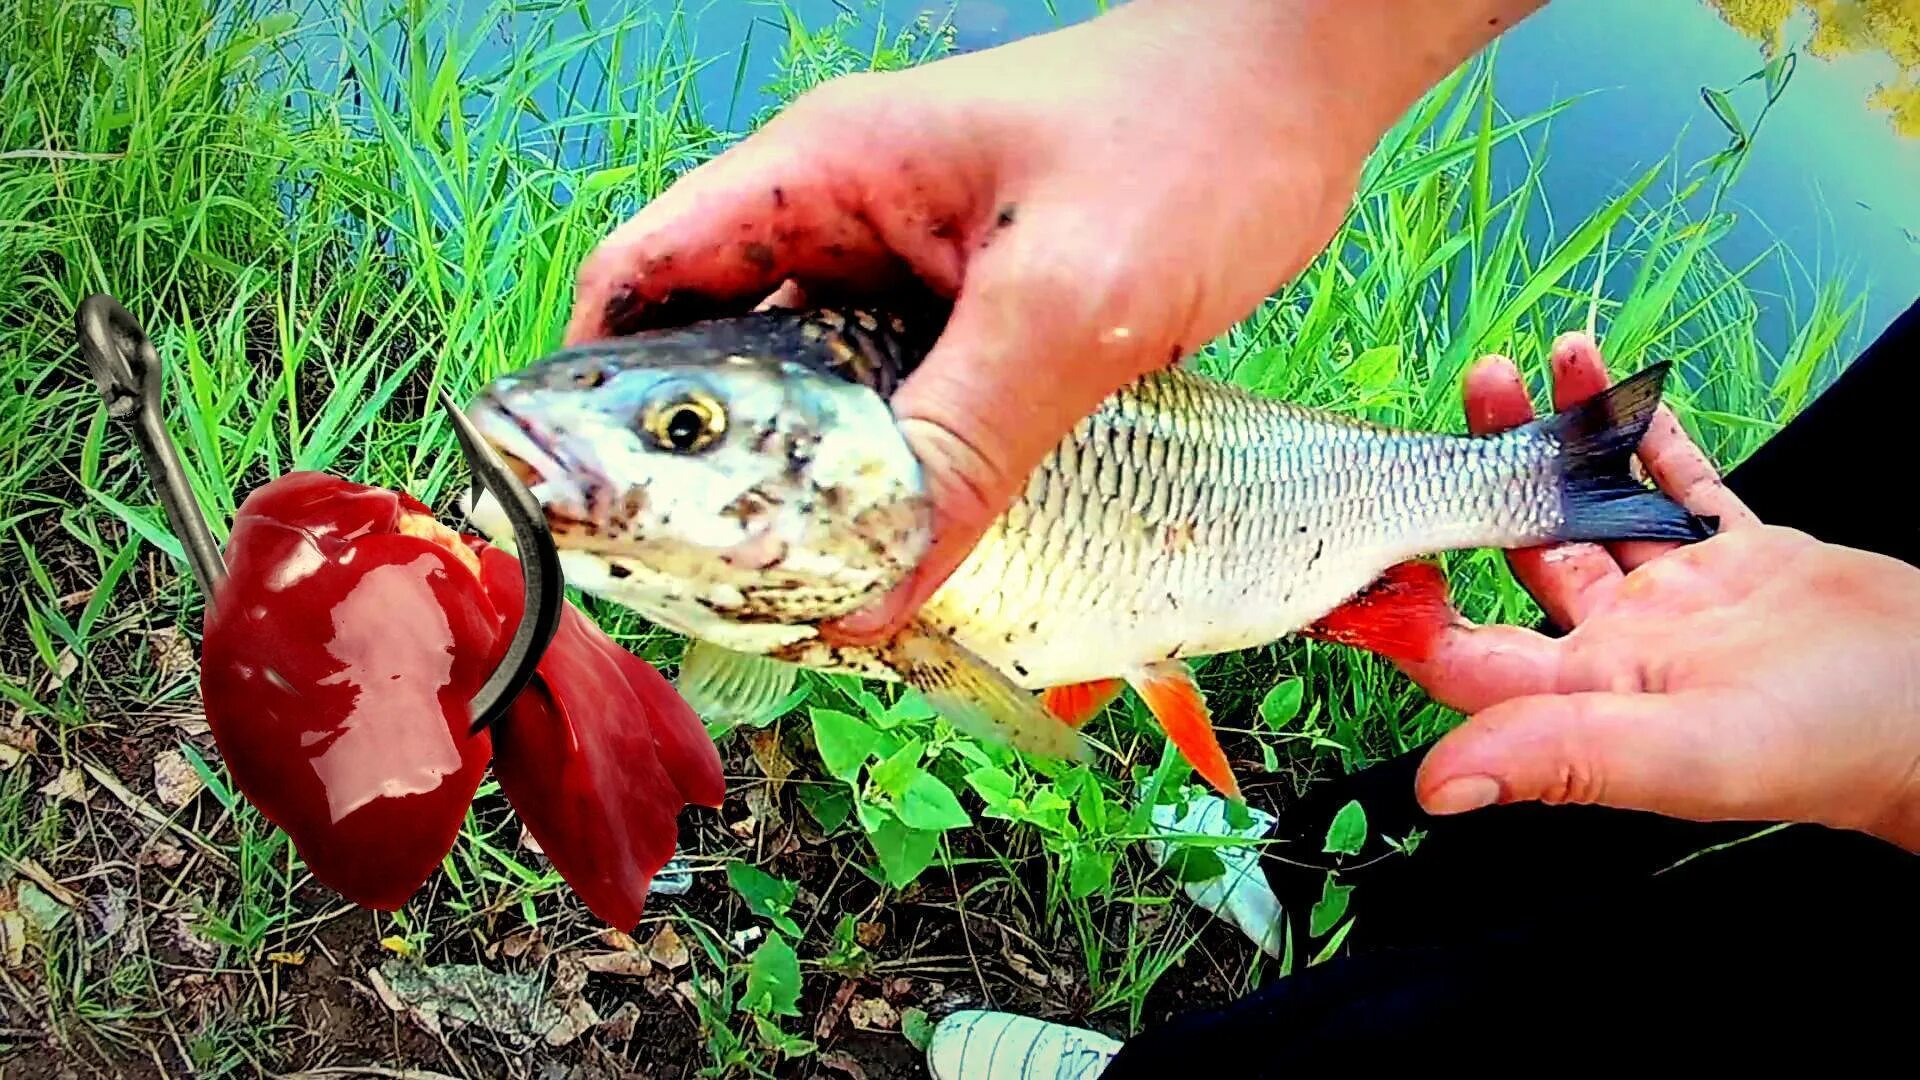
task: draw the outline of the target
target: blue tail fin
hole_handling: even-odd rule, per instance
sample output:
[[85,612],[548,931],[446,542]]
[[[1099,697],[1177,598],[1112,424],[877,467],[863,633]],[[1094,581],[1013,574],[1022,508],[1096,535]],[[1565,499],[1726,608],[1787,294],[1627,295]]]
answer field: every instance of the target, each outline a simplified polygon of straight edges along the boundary
[[1663,492],[1649,488],[1632,477],[1630,461],[1655,414],[1670,365],[1663,360],[1566,411],[1534,422],[1544,435],[1559,444],[1563,521],[1554,538],[1564,541],[1653,540],[1694,541],[1710,538],[1717,529],[1717,520],[1694,515]]

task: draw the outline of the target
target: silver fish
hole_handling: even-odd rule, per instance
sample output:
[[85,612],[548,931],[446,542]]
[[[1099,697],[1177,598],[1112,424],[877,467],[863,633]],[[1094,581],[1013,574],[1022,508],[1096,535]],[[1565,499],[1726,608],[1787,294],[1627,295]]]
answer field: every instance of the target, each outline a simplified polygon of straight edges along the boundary
[[[1176,368],[1148,375],[1109,397],[1033,471],[1026,488],[897,639],[876,648],[841,648],[820,639],[818,625],[871,603],[901,579],[929,546],[929,514],[921,471],[888,410],[887,396],[932,340],[894,315],[819,310],[760,312],[569,349],[494,382],[469,407],[469,416],[543,503],[568,581],[691,638],[678,685],[704,711],[764,708],[790,690],[795,666],[909,683],[961,729],[1054,757],[1083,756],[1079,725],[1131,685],[1200,775],[1229,796],[1239,792],[1185,660],[1308,633],[1398,656],[1420,655],[1451,617],[1443,580],[1422,557],[1469,547],[1513,548],[1566,540],[1699,540],[1712,526],[1633,478],[1628,463],[1657,406],[1667,367],[1656,364],[1576,408],[1493,437],[1404,431],[1278,400]],[[483,501],[471,508],[474,524],[510,541],[503,519]]]

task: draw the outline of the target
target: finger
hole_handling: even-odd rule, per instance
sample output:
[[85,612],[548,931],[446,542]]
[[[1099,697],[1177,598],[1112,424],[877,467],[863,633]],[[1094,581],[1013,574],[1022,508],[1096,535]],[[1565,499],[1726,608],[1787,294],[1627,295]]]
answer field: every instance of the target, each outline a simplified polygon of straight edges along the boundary
[[[1624,575],[1606,550],[1593,543],[1549,544],[1505,553],[1511,570],[1551,620],[1565,629],[1575,626]],[[1534,419],[1533,407],[1517,367],[1505,357],[1487,356],[1468,371],[1464,392],[1468,424],[1475,433],[1488,434],[1519,426]]]
[[878,293],[906,276],[902,262],[858,208],[859,180],[834,161],[796,153],[785,136],[756,143],[750,139],[689,173],[601,241],[578,270],[574,303],[565,337],[567,345],[749,308],[789,279],[856,293]]
[[1553,639],[1523,627],[1499,624],[1482,626],[1462,622],[1444,632],[1430,657],[1423,661],[1398,661],[1397,666],[1441,705],[1469,714],[1513,698],[1552,692],[1560,681],[1565,639]]
[[804,291],[797,282],[788,279],[773,293],[760,302],[753,310],[758,312],[776,309],[798,309],[805,306],[806,300]]
[[[1119,266],[1103,278],[1101,256],[1072,249],[1072,237],[1094,234],[1035,210],[1013,228],[1028,231],[999,241],[971,265],[967,283],[935,348],[895,393],[892,404],[902,430],[923,467],[933,507],[935,542],[908,579],[877,604],[822,630],[843,644],[868,644],[892,634],[964,561],[981,535],[1024,488],[1031,473],[1080,419],[1094,411],[1103,399],[1141,373],[1169,362],[1174,346],[1142,325],[1123,334],[1095,333],[1102,309],[1143,311],[1121,294],[1128,279]],[[1045,379],[1035,377],[1035,358],[1047,358]]]
[[[1723,482],[1717,469],[1686,432],[1671,409],[1664,403],[1659,406],[1637,453],[1651,479],[1664,491],[1696,515],[1718,517],[1720,530],[1747,528],[1760,524],[1758,517]],[[1669,542],[1625,542],[1617,546],[1620,563],[1630,570],[1680,545]]]
[[1711,692],[1691,692],[1668,695],[1594,692],[1514,698],[1486,709],[1441,739],[1424,760],[1416,780],[1416,795],[1429,814],[1454,814],[1493,804],[1527,801],[1594,804],[1712,820],[1756,810],[1754,787],[1745,779],[1752,756],[1739,752],[1740,732],[1727,719],[1724,704]]

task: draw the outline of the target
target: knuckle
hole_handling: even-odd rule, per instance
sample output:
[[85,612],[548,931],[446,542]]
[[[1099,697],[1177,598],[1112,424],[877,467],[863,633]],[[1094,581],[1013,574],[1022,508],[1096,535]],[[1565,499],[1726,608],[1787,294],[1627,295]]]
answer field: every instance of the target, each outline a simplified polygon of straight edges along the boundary
[[1551,805],[1597,804],[1605,800],[1606,786],[1600,772],[1586,759],[1575,757],[1562,762],[1550,777],[1540,797],[1541,802]]

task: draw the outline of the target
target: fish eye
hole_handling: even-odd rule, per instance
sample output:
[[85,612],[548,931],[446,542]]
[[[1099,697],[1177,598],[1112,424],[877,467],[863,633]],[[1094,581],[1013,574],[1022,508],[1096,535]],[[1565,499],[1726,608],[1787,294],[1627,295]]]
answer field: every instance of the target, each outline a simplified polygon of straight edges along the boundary
[[676,453],[694,453],[709,447],[724,434],[727,424],[726,412],[720,403],[710,396],[699,391],[686,391],[661,400],[649,406],[643,417],[643,427],[660,448]]

